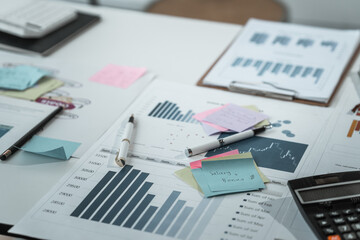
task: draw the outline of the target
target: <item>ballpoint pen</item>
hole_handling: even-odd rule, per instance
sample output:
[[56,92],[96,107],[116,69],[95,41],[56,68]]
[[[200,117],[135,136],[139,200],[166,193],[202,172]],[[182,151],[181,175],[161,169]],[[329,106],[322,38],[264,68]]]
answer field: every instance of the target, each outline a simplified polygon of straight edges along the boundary
[[271,128],[271,125],[267,125],[255,129],[249,130],[232,135],[224,138],[220,138],[201,145],[185,149],[185,154],[188,158],[189,157],[208,151],[213,149],[219,147],[226,145],[245,139],[249,138],[255,135],[264,131],[269,128]]
[[125,129],[123,137],[121,141],[120,148],[118,153],[115,159],[115,162],[121,167],[123,167],[125,165],[128,152],[131,140],[132,133],[134,125],[134,117],[132,113],[125,127]]
[[39,131],[51,120],[59,113],[63,110],[63,107],[58,107],[49,115],[40,122],[33,128],[23,136],[16,142],[10,147],[0,154],[0,159],[3,161],[8,160],[9,157],[13,154],[19,149],[29,140]]

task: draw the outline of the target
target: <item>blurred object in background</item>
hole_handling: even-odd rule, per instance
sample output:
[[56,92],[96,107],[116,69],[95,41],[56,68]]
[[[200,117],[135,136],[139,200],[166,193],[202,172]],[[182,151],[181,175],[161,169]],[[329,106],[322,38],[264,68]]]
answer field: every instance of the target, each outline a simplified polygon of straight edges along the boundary
[[284,21],[286,18],[284,9],[280,3],[270,0],[158,0],[147,9],[148,12],[184,17],[207,20],[216,21],[239,24],[245,24],[249,18],[257,18],[267,20],[280,21]]
[[344,29],[353,28],[360,28],[360,0],[341,0],[343,1],[335,0],[276,0],[280,3],[286,8],[287,13],[287,17],[286,21],[293,23],[303,24],[316,26],[338,28]]

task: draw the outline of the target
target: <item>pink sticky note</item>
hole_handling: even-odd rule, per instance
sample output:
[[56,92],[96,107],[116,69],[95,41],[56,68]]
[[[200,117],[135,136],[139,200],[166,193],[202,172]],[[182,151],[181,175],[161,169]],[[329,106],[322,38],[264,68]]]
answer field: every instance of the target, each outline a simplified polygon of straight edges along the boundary
[[239,106],[234,104],[229,104],[223,108],[207,116],[203,120],[229,129],[237,132],[241,132],[245,130],[250,128],[260,122],[268,118],[268,116],[264,114],[251,110]]
[[192,117],[201,122],[205,131],[208,135],[211,135],[218,132],[224,132],[228,130],[229,129],[220,126],[203,120],[205,118],[209,115],[210,115],[218,111],[227,106],[228,105],[225,105],[223,106],[205,111],[194,115],[194,116]]
[[190,164],[191,169],[201,168],[202,166],[201,161],[214,158],[223,157],[232,155],[237,154],[239,154],[239,152],[237,148],[236,150],[234,150],[227,152],[221,154],[215,155],[214,156],[199,160],[192,162]]
[[96,82],[125,89],[126,88],[127,88],[131,85],[146,72],[146,68],[140,68],[124,66],[119,66],[111,64],[109,64],[90,78],[90,80]]

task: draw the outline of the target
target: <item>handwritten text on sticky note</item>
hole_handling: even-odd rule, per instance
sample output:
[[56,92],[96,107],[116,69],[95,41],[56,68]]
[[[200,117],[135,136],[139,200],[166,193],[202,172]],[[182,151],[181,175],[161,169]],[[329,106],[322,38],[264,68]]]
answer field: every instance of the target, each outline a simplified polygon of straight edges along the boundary
[[222,161],[202,161],[202,172],[207,181],[211,191],[215,191],[234,190],[241,191],[256,190],[262,188],[264,188],[264,184],[256,169],[252,158],[245,159],[238,159]]
[[228,104],[223,108],[204,118],[203,120],[207,121],[214,124],[227,128],[234,131],[241,132],[245,130],[250,128],[263,120],[268,118],[268,116],[264,114],[238,106],[234,104]]

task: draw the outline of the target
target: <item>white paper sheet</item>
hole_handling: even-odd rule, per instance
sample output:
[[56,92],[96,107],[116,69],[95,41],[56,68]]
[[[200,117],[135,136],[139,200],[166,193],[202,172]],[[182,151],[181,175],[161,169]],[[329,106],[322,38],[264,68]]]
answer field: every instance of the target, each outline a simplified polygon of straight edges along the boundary
[[[64,111],[56,117],[55,121],[51,125],[47,126],[46,131],[41,132],[40,135],[45,137],[56,138],[76,142],[82,143],[73,156],[80,157],[112,124],[132,101],[147,85],[154,78],[154,74],[149,73],[140,78],[131,86],[127,89],[119,89],[90,81],[89,78],[103,67],[97,65],[93,66],[83,63],[75,63],[69,64],[62,62],[43,62],[39,60],[36,66],[50,71],[54,77],[64,82],[63,86],[50,92],[39,98],[35,101],[50,105],[60,105],[64,107]],[[2,62],[2,66],[9,66],[25,64],[32,64],[32,58],[16,57],[13,55],[8,55],[12,58],[4,58],[10,62]]]
[[205,84],[228,87],[232,81],[237,81],[236,86],[252,89],[257,89],[265,92],[284,93],[284,90],[289,90],[288,94],[298,98],[323,102],[327,102],[335,88],[346,66],[359,42],[359,30],[337,30],[266,21],[250,19],[236,40],[204,79]]
[[[144,92],[124,113],[99,141],[79,160],[77,165],[10,231],[30,236],[51,239],[99,239],[137,238],[146,239],[154,238],[167,239],[269,239],[275,236],[272,231],[282,227],[281,209],[286,209],[290,203],[287,199],[289,193],[285,182],[300,175],[315,149],[314,147],[331,111],[330,109],[273,100],[264,101],[258,98],[220,91],[160,81],[154,81]],[[187,144],[197,144],[211,138],[202,133],[201,125],[189,120],[191,114],[230,102],[235,102],[242,105],[256,105],[268,115],[274,124],[274,128],[260,135],[263,140],[251,149],[254,153],[265,152],[269,163],[280,159],[281,163],[260,166],[263,173],[272,180],[262,192],[255,192],[205,199],[196,190],[192,189],[172,174],[182,167],[149,160],[152,159],[188,163],[183,151]],[[112,190],[105,187],[113,184],[105,184],[99,194],[94,194],[95,189],[107,178],[108,174],[117,174],[120,170],[114,161],[119,139],[125,123],[132,112],[135,116],[134,143],[131,150],[133,155],[141,155],[143,159],[132,157],[127,162],[134,170],[126,175],[127,180],[133,174],[146,174],[145,182],[136,187],[136,180],[130,184],[123,180],[126,189],[122,190],[121,184],[115,184],[120,190]],[[138,189],[147,186],[152,185],[141,198],[137,195],[143,191]],[[163,211],[170,198],[174,202],[168,211]],[[154,208],[158,208],[148,221],[143,220]],[[140,206],[150,199],[152,199],[144,210]],[[126,192],[133,188],[137,188],[134,193]],[[301,151],[303,145],[307,145],[306,150]],[[178,117],[172,118],[178,110]],[[117,192],[121,190],[121,194],[116,196]],[[178,196],[175,201],[174,194]],[[127,201],[121,202],[128,197]]]
[[56,110],[56,107],[50,106],[46,106],[24,100],[15,99],[8,97],[4,97],[0,96],[0,153],[2,153],[9,148],[38,124],[49,115]]

